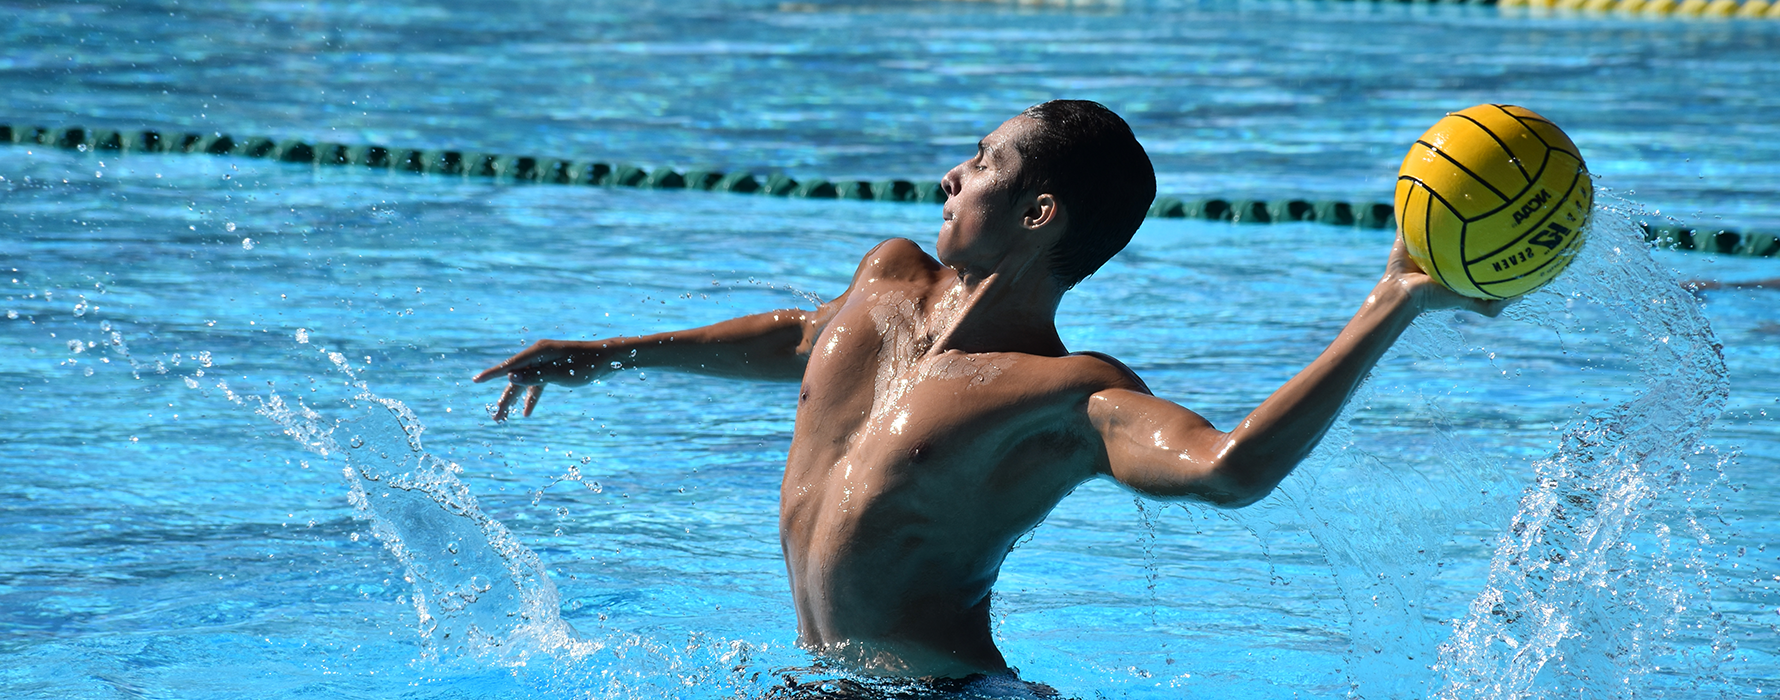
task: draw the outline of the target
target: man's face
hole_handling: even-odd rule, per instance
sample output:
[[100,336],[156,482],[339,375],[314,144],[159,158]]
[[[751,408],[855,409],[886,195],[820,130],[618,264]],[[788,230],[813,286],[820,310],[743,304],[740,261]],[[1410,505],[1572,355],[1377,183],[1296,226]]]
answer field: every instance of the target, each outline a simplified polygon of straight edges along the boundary
[[1022,246],[1044,245],[1048,251],[1049,241],[1037,241],[1021,224],[1026,196],[1017,201],[1009,194],[1022,165],[1021,156],[1014,144],[1036,125],[1031,119],[1022,116],[1010,119],[980,141],[977,153],[948,172],[940,182],[949,199],[942,209],[944,220],[937,245],[938,257],[943,263],[956,269],[968,267],[992,268]]

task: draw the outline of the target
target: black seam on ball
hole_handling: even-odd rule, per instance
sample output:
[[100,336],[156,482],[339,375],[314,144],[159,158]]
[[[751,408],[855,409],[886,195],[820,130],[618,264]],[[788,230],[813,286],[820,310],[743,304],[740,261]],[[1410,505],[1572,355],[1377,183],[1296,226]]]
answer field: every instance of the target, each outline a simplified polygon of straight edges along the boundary
[[1478,120],[1461,113],[1455,113],[1451,116],[1459,117],[1474,124],[1496,141],[1503,151],[1508,157],[1510,162],[1520,171],[1523,177],[1529,184],[1533,182],[1533,178],[1528,173],[1522,164],[1514,149],[1510,148],[1502,138]]
[[[1424,184],[1420,188],[1429,193],[1428,204],[1424,209],[1423,239],[1426,244],[1427,238],[1432,231],[1432,204],[1436,200],[1431,189]],[[1430,243],[1428,254],[1429,260],[1434,269],[1435,276],[1442,285],[1451,290],[1451,285],[1445,274],[1441,270],[1438,258],[1434,253],[1433,247]],[[1451,211],[1450,207],[1443,200],[1439,200],[1442,206],[1446,206]],[[1465,224],[1461,221],[1461,230]],[[1451,212],[1456,216],[1457,212]]]
[[1577,235],[1571,237],[1564,247],[1552,255],[1546,260],[1531,270],[1517,276],[1492,282],[1477,284],[1481,291],[1483,287],[1506,284],[1536,274],[1552,264],[1566,258],[1573,258],[1575,254],[1571,250],[1583,236]]
[[1506,202],[1513,200],[1500,191],[1492,184],[1487,181],[1450,155],[1445,153],[1435,146],[1419,139],[1416,143],[1424,146],[1434,153],[1451,163],[1476,181],[1481,184]]
[[1470,260],[1465,260],[1465,267],[1469,267],[1501,253],[1507,249],[1519,246],[1522,241],[1545,226],[1546,221],[1552,221],[1552,217],[1558,216],[1558,211],[1566,201],[1570,201],[1570,194],[1575,194],[1575,183],[1581,182],[1584,171],[1577,171],[1575,178],[1570,178],[1570,185],[1558,199],[1558,205],[1551,205],[1549,212],[1545,212],[1545,216],[1531,226],[1527,226],[1527,230],[1505,244],[1498,248]]
[[[1434,252],[1433,242],[1428,238],[1432,231],[1431,220],[1432,202],[1438,201],[1461,222],[1461,233],[1465,222],[1457,214],[1450,204],[1426,183],[1412,176],[1399,175],[1399,181],[1407,180],[1411,183],[1410,192],[1413,193],[1418,188],[1427,194],[1429,203],[1424,209],[1423,239],[1428,251],[1429,260],[1434,269],[1432,273],[1440,282],[1444,286],[1451,289],[1448,279],[1440,269],[1439,261]],[[1405,209],[1407,209],[1408,197],[1406,196]],[[1461,243],[1463,239],[1461,234]]]
[[1478,216],[1466,219],[1467,223],[1487,218],[1512,206],[1514,202],[1524,195],[1543,178],[1543,174],[1549,166],[1551,161],[1549,152],[1527,186],[1510,198],[1506,199],[1503,205],[1480,214]]

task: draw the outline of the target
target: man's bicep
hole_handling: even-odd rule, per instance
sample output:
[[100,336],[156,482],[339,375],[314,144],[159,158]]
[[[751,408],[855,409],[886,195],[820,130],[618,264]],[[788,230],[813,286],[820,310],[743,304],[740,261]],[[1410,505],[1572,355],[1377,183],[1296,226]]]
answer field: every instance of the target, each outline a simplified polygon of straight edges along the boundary
[[1227,435],[1195,412],[1163,399],[1129,389],[1108,389],[1093,394],[1088,401],[1088,416],[1104,442],[1107,458],[1104,472],[1119,482],[1144,494],[1161,497],[1192,498],[1222,504],[1230,499],[1229,486],[1220,482],[1220,452]]

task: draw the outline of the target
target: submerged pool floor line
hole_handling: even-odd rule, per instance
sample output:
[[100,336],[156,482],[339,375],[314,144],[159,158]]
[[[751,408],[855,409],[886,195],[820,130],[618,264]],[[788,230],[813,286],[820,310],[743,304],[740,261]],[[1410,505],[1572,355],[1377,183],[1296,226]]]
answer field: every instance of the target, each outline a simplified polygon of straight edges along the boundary
[[[779,172],[758,178],[750,173],[692,169],[683,173],[665,167],[648,170],[633,164],[448,150],[400,148],[253,137],[238,139],[224,133],[176,133],[0,124],[0,143],[46,146],[82,152],[171,153],[245,157],[314,165],[353,166],[428,174],[484,178],[506,182],[664,189],[681,189],[819,199],[928,203],[943,203],[947,198],[937,181],[796,179]],[[1200,219],[1245,224],[1307,222],[1372,229],[1394,228],[1394,212],[1391,203],[1293,199],[1181,198],[1162,194],[1153,201],[1148,217]],[[1712,229],[1639,221],[1646,239],[1662,248],[1769,258],[1780,252],[1780,236],[1767,232]]]

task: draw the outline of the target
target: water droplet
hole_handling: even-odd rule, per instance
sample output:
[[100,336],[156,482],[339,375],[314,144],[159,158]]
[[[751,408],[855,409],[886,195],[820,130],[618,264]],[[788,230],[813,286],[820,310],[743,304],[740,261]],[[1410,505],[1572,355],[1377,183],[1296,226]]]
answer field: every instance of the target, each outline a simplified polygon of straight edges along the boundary
[[79,340],[67,340],[67,346],[70,352],[79,354],[85,350],[85,344]]
[[237,226],[234,222],[229,222],[225,224],[225,229],[229,232],[233,232],[237,230]]
[[84,369],[83,375],[89,377],[94,375],[95,371],[93,367],[90,366]]
[[101,324],[101,331],[109,332],[113,329],[109,321],[103,321]]
[[303,328],[296,329],[295,337],[298,344],[305,344],[309,343],[309,333],[307,329]]
[[349,447],[355,449],[362,447],[365,444],[362,438],[355,436],[349,441]]
[[8,310],[6,315],[9,320],[15,320],[20,316],[16,310]]
[[244,238],[242,241],[242,245],[243,249],[247,250],[251,250],[255,247],[255,243],[253,242],[251,238]]

